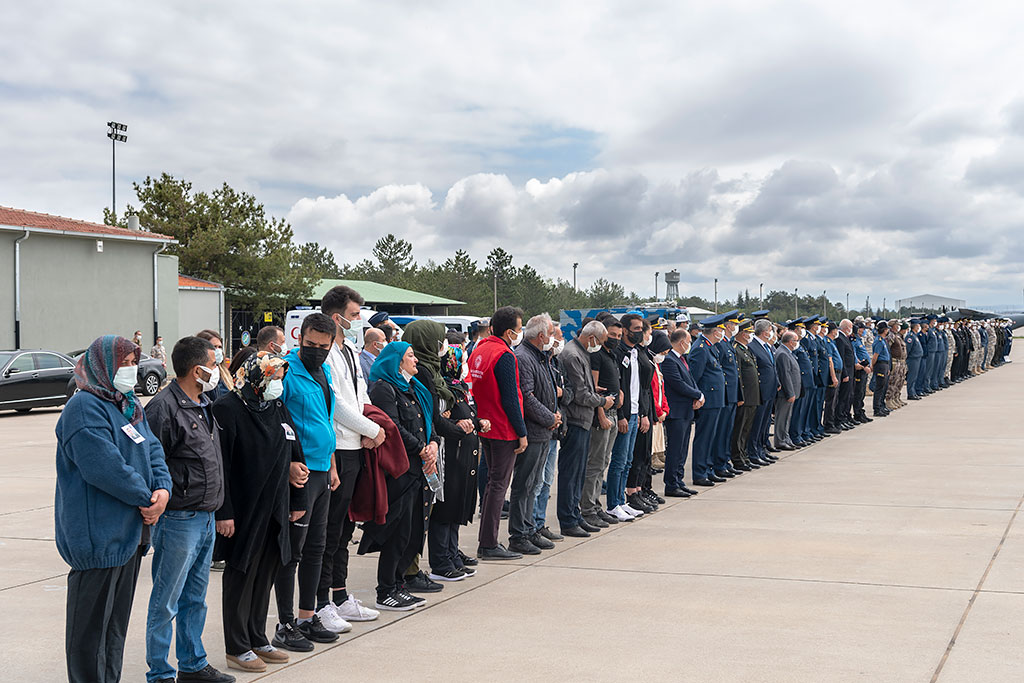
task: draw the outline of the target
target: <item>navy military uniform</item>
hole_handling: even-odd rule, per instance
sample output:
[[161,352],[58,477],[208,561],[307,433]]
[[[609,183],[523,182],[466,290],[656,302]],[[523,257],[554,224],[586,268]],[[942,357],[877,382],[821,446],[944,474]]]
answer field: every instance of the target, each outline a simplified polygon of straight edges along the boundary
[[866,365],[870,363],[871,354],[864,346],[862,337],[863,323],[856,323],[853,345],[857,367],[854,372],[854,383],[853,410],[855,422],[865,423],[872,420],[865,414],[864,403],[867,386],[869,379]]
[[[807,430],[807,416],[810,409],[810,401],[814,386],[814,370],[806,348],[802,342],[793,353],[800,369],[802,393],[800,397],[795,400],[790,428],[790,438],[793,444],[798,446],[805,445],[812,441],[810,434]],[[790,330],[797,331],[805,327],[804,318],[798,318],[789,322],[787,326]]]
[[[924,351],[920,337],[920,332],[914,332],[912,329],[907,335],[905,339],[907,347],[907,391],[909,400],[919,400],[918,391],[919,384],[918,383],[920,370]],[[918,319],[912,319],[911,325],[920,325],[921,321]]]
[[887,329],[888,325],[885,321],[881,321],[875,326],[879,333],[874,342],[872,349],[872,355],[877,354],[872,368],[873,378],[873,412],[876,417],[884,417],[890,412],[885,405],[885,399],[888,386],[891,357],[888,344],[885,338],[881,335],[881,331]]
[[[719,360],[725,379],[725,404],[719,416],[715,438],[715,448],[712,465],[714,473],[720,477],[733,477],[733,469],[731,465],[731,451],[730,442],[734,427],[738,402],[743,400],[737,360],[731,339],[727,336],[715,345],[719,354]],[[726,321],[737,325],[744,317],[737,309],[721,315],[722,321],[719,326],[724,328]]]
[[[693,448],[692,466],[694,485],[709,486],[722,479],[714,475],[712,468],[718,422],[725,404],[726,384],[725,377],[719,358],[719,351],[704,334],[701,334],[690,349],[688,356],[688,361],[693,379],[705,397],[705,404],[696,412]],[[717,327],[722,320],[722,316],[710,316],[701,323],[704,330],[709,331]]]

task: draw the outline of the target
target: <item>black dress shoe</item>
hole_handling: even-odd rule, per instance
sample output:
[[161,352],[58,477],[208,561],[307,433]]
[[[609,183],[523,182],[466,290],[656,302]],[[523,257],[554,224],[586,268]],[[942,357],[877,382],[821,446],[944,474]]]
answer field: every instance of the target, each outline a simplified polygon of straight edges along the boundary
[[459,549],[458,554],[463,566],[470,567],[477,566],[479,563],[476,558],[472,558],[466,555]]
[[667,497],[689,498],[691,494],[681,489],[666,489],[665,494],[666,498]]
[[782,444],[780,447],[781,450],[788,451],[792,451],[796,450],[796,447],[792,445],[788,444]]
[[600,532],[601,528],[597,526],[589,524],[585,519],[579,523],[579,528],[586,532],[591,533],[595,533]]
[[648,513],[654,512],[656,510],[655,506],[651,505],[646,501],[637,493],[634,493],[627,496],[627,503],[635,509]]
[[542,550],[549,550],[555,547],[554,543],[546,538],[538,532],[536,532],[530,537],[530,541],[533,545]]
[[738,472],[750,472],[753,468],[747,464],[741,463],[733,468]]
[[578,526],[574,526],[567,528],[563,528],[560,530],[562,535],[566,537],[585,538],[590,537],[591,534]]
[[718,476],[716,472],[708,476],[708,478],[711,482],[716,483],[723,483],[728,480],[723,477]]
[[413,593],[435,593],[443,590],[443,585],[430,579],[425,572],[421,571],[414,575],[404,577],[406,591]]
[[513,552],[520,553],[524,555],[537,555],[541,554],[541,548],[533,544],[531,541],[524,538],[518,538],[514,539],[510,539],[508,549]]
[[779,449],[777,448],[772,444],[769,444],[765,447],[768,452],[778,452]]
[[697,495],[698,491],[689,488],[684,485],[682,487],[681,485],[681,490],[688,493],[692,496]]
[[544,526],[537,532],[542,536],[548,540],[557,542],[558,541],[564,540],[563,537],[546,526]]
[[753,470],[759,469],[762,465],[758,462],[759,458],[753,457],[748,459],[747,467],[752,471]]
[[[585,515],[583,518],[585,523],[593,527],[601,529],[610,527],[609,523],[600,518],[597,514],[592,515]],[[589,527],[584,529],[589,531]]]
[[597,513],[598,517],[609,525],[613,525],[619,523],[618,519],[612,515],[608,514],[605,510],[599,509]]
[[709,479],[697,479],[693,481],[693,485],[703,487],[710,487],[714,486],[714,482]]
[[728,470],[715,470],[714,473],[715,476],[725,479],[733,478],[735,475]]

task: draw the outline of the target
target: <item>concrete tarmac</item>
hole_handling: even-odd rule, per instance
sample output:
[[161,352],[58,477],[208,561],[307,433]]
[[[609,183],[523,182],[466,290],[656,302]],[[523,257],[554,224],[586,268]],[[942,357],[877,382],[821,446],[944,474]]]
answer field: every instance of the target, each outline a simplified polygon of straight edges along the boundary
[[[1024,492],[1024,354],[1015,362],[910,405],[892,415],[784,457],[777,464],[714,487],[689,500],[671,501],[650,517],[614,527],[583,540],[568,540],[538,557],[512,563],[481,563],[476,577],[449,585],[414,613],[384,613],[377,622],[358,624],[338,641],[257,676],[233,672],[240,681],[391,680],[792,681],[1020,681],[1024,665],[1024,529],[1019,514]],[[54,426],[60,410],[39,410],[27,415],[0,413],[0,681],[64,681],[64,618],[67,569],[53,544]],[[124,681],[143,681],[146,672],[144,637],[151,557],[145,558],[125,653]],[[220,614],[220,574],[212,574],[205,643],[212,665],[225,670]],[[352,556],[349,591],[372,606],[376,556]],[[463,529],[461,548],[470,555],[476,549],[476,525]],[[548,518],[556,528],[553,496]],[[273,600],[268,635],[276,622]]]

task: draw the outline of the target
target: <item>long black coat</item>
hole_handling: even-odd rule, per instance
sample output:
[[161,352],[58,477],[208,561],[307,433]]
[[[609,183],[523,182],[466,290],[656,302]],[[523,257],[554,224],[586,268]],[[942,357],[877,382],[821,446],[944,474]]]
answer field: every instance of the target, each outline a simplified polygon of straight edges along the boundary
[[235,534],[229,538],[217,534],[213,559],[228,561],[234,569],[247,572],[255,548],[259,547],[268,532],[276,534],[283,562],[287,563],[291,557],[289,511],[306,511],[306,498],[304,490],[289,485],[289,470],[292,462],[305,462],[293,420],[286,406],[279,399],[261,413],[250,409],[234,392],[225,395],[213,405],[213,413],[221,428],[220,436],[225,475],[224,503],[215,514],[217,521],[234,520]]
[[[442,524],[467,524],[471,522],[476,508],[477,486],[477,472],[480,456],[480,441],[476,431],[466,434],[459,430],[459,435],[444,438],[444,500],[436,503],[431,514],[431,521]],[[475,429],[480,429],[475,407],[468,403],[465,396],[457,392],[456,401],[451,408],[451,420],[456,421],[468,418],[473,421]]]

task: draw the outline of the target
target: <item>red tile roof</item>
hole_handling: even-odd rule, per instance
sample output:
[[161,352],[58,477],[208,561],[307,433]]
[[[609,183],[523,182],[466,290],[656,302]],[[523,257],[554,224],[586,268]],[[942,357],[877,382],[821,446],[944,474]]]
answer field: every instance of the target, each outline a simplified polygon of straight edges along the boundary
[[220,284],[184,275],[178,275],[178,281],[179,287],[192,287],[216,289],[220,289],[224,286]]
[[143,231],[135,231],[122,228],[57,216],[0,206],[0,225],[35,228],[63,232],[126,238],[139,238],[169,241],[175,239],[161,234]]

